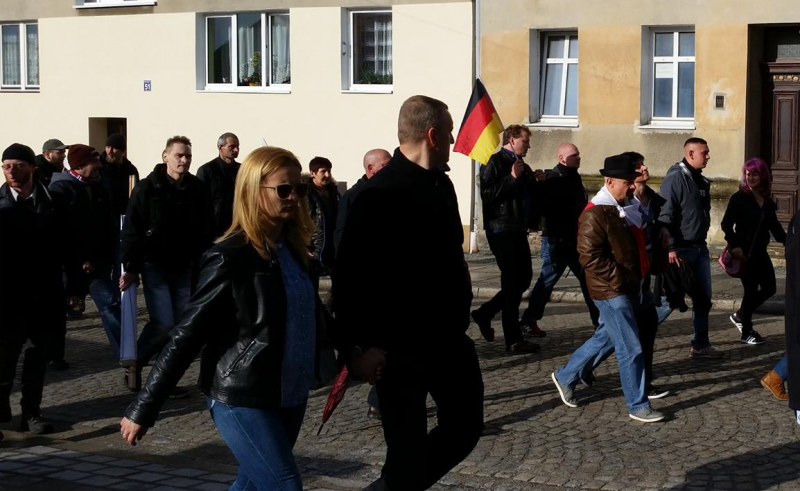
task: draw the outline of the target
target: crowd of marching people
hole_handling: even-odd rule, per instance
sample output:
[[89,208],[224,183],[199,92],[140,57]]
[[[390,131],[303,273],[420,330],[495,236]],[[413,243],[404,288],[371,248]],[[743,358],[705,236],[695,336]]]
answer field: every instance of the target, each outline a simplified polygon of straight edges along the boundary
[[[6,182],[0,189],[0,308],[5,313],[0,334],[0,422],[11,421],[10,395],[21,355],[21,429],[39,435],[54,431],[40,410],[46,371],[70,369],[65,353],[66,319],[81,317],[87,295],[95,302],[114,358],[119,361],[122,341],[121,294],[141,283],[149,317],[136,342],[136,357],[120,374],[126,387],[138,394],[119,425],[122,438],[135,445],[155,423],[164,400],[189,394],[176,386],[191,363],[201,354],[199,384],[217,430],[241,466],[232,490],[303,489],[293,452],[311,389],[330,379],[322,366],[323,351],[336,349],[338,365],[371,384],[368,415],[382,421],[388,450],[382,475],[368,490],[420,490],[429,488],[472,451],[483,429],[483,383],[474,342],[466,333],[472,319],[487,343],[496,340],[492,320],[499,313],[508,353],[537,353],[541,348],[536,339],[546,337],[544,311],[555,284],[569,267],[580,283],[594,332],[551,377],[560,398],[569,407],[579,406],[578,387],[593,385],[595,368],[615,352],[628,414],[646,424],[666,418],[651,403],[670,394],[654,384],[653,357],[658,326],[676,309],[686,311],[685,296],[691,297],[693,329],[689,357],[718,359],[723,354],[710,344],[711,274],[707,235],[710,225],[710,182],[702,173],[711,158],[708,143],[699,137],[686,140],[682,159],[670,167],[657,193],[648,184],[650,175],[643,155],[630,151],[604,159],[602,188],[590,199],[579,173],[582,156],[574,143],[560,144],[552,171],[534,170],[523,161],[531,144],[529,128],[515,124],[504,130],[501,149],[481,168],[480,187],[486,236],[501,273],[501,291],[473,312],[471,280],[463,251],[464,236],[454,187],[447,174],[454,122],[446,105],[435,99],[415,95],[401,106],[397,150],[371,149],[364,157],[364,176],[342,196],[336,186],[329,158],[314,157],[305,169],[291,151],[275,147],[257,147],[239,163],[239,138],[231,132],[219,136],[216,157],[192,172],[192,143],[185,135],[168,138],[159,163],[143,179],[127,157],[125,136],[111,134],[102,153],[89,146],[48,139],[38,157],[27,145],[13,144],[1,153]],[[743,166],[740,190],[732,196],[721,225],[728,245],[720,264],[741,279],[745,294],[739,310],[729,316],[745,345],[765,343],[754,327],[753,312],[776,292],[775,272],[767,249],[771,237],[787,246],[787,262],[793,261],[794,224],[786,237],[770,195],[770,170],[761,159],[751,159]],[[761,381],[780,400],[790,399],[784,385],[795,362],[785,356]],[[542,268],[521,316],[520,304],[533,279],[529,232],[541,229]],[[429,394],[438,406],[438,425],[428,432],[426,402]],[[330,275],[333,291],[324,303],[320,298],[319,277]],[[376,253],[393,261],[375,261]]]

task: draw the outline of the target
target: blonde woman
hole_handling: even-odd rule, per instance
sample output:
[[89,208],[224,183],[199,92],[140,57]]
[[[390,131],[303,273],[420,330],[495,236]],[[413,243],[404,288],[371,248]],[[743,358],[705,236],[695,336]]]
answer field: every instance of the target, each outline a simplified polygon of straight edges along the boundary
[[171,341],[161,353],[138,398],[127,410],[121,424],[121,435],[133,446],[154,424],[161,405],[197,354],[204,346],[199,379],[200,390],[206,394],[210,411],[218,431],[240,464],[238,478],[230,490],[302,490],[302,484],[292,452],[304,415],[308,393],[314,378],[318,307],[317,294],[308,273],[308,246],[313,228],[306,205],[307,186],[301,182],[301,166],[292,152],[274,147],[262,147],[249,154],[241,165],[236,183],[232,226],[203,259],[197,291],[184,311],[181,321],[171,332]]

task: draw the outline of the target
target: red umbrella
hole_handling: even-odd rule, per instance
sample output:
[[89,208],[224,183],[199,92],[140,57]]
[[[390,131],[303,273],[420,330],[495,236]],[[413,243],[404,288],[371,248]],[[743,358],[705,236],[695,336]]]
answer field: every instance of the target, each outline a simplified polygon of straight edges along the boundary
[[322,422],[316,435],[319,436],[324,425],[329,419],[335,409],[343,399],[348,386],[349,376],[349,372],[346,366],[344,366],[337,377],[335,382],[332,387],[325,405],[322,416]]

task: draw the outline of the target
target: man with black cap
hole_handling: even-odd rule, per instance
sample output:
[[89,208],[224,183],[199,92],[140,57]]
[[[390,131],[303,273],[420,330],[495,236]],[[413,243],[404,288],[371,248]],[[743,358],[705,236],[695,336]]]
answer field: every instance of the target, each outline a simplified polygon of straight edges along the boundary
[[51,193],[60,200],[65,208],[63,222],[70,239],[64,241],[67,252],[66,270],[67,276],[67,295],[72,304],[89,293],[96,304],[115,359],[119,358],[120,326],[120,291],[118,285],[119,278],[114,276],[119,239],[119,221],[111,206],[111,199],[106,188],[101,185],[100,176],[101,165],[99,153],[93,148],[82,144],[70,145],[68,156],[70,171],[54,175],[49,188]]
[[139,179],[138,169],[126,158],[127,142],[124,135],[116,133],[109,136],[106,142],[105,151],[99,156],[102,164],[101,175],[104,186],[108,189],[114,214],[117,218],[117,222],[119,227],[119,218],[125,215],[133,186]]
[[0,324],[0,423],[11,421],[10,397],[19,357],[25,345],[21,382],[21,429],[36,434],[44,434],[53,432],[53,426],[42,418],[40,407],[50,346],[57,334],[63,335],[65,331],[61,256],[52,253],[51,246],[63,238],[58,229],[61,220],[57,216],[57,208],[44,185],[35,179],[35,154],[29,147],[14,143],[2,153],[2,167],[6,182],[0,189],[0,310],[2,317]]
[[613,344],[616,351],[622,387],[630,417],[635,420],[648,423],[664,420],[664,415],[651,407],[646,393],[644,363],[637,327],[635,313],[641,293],[641,283],[649,268],[642,225],[642,217],[638,203],[633,201],[636,177],[641,176],[629,155],[617,155],[606,159],[600,174],[604,176],[605,185],[589,203],[579,219],[578,251],[580,264],[584,269],[589,292],[600,313],[599,324],[593,336],[576,350],[564,366],[550,375],[563,401],[568,407],[577,407],[578,403],[573,391],[585,367],[606,353],[608,344]]
[[66,150],[70,147],[57,139],[49,139],[43,145],[42,154],[36,156],[36,166],[35,177],[46,187],[50,186],[51,178],[53,173],[61,173],[64,169],[64,161],[66,157]]

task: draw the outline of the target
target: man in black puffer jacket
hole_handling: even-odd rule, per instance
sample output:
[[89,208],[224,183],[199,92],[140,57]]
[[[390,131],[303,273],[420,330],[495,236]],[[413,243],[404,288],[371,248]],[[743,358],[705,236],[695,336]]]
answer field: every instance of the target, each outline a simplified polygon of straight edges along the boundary
[[189,173],[192,157],[191,142],[187,137],[178,136],[168,139],[163,156],[164,163],[156,165],[152,173],[135,187],[130,200],[122,233],[122,262],[126,269],[120,281],[120,289],[124,290],[138,281],[141,273],[144,285],[144,293],[150,319],[140,336],[137,345],[137,391],[140,384],[140,372],[154,354],[158,354],[168,340],[168,333],[177,322],[192,292],[192,280],[201,255],[211,244],[213,237],[210,199],[202,182],[195,176]]
[[538,185],[537,176],[523,160],[530,146],[531,130],[521,125],[512,125],[505,130],[503,136],[503,148],[492,156],[486,166],[481,168],[480,185],[484,222],[487,239],[501,271],[501,291],[472,313],[473,320],[477,323],[484,338],[488,341],[495,339],[491,321],[498,312],[502,311],[502,323],[506,346],[509,351],[529,353],[539,351],[539,345],[524,340],[519,324],[519,306],[523,294],[530,285],[532,277],[531,252],[527,237],[529,229],[537,229],[539,219],[537,193]]

